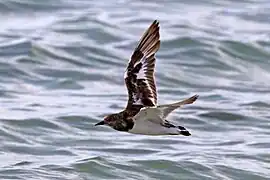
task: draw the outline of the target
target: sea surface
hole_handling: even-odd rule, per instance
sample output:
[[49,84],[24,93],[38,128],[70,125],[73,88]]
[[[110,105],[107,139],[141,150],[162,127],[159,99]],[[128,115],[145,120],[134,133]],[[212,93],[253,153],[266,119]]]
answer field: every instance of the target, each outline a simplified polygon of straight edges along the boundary
[[[95,180],[102,179],[153,180],[270,180],[270,0],[181,0],[117,0],[113,1],[97,0],[0,0],[0,180]],[[135,135],[116,131],[105,126],[95,127],[94,124],[102,120],[104,116],[120,111],[126,106],[127,94],[123,76],[130,55],[144,31],[156,18],[160,23],[161,47],[157,54],[156,77],[159,104],[170,103],[182,100],[196,94],[201,95],[196,102],[174,111],[167,119],[185,127],[191,132],[192,136],[153,136]]]

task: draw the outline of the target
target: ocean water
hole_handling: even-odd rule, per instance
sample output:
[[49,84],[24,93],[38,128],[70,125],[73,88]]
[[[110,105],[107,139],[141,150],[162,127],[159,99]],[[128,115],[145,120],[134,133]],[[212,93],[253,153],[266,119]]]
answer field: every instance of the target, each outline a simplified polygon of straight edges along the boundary
[[[85,0],[49,0],[45,1],[29,0],[0,0],[0,139],[0,179],[41,180],[95,180],[100,179],[161,180],[270,180],[270,36],[270,0],[222,0],[218,1],[204,0],[199,1],[153,0],[146,1],[136,0],[97,1]],[[123,77],[127,62],[136,44],[144,31],[155,19],[160,20],[161,47],[157,54],[156,75],[159,104],[169,103],[181,100],[196,94],[201,95],[196,102],[173,112],[168,119],[177,124],[184,126],[191,132],[192,136],[151,136],[135,135],[115,131],[107,127],[94,127],[105,115],[122,110],[126,105],[127,93]]]

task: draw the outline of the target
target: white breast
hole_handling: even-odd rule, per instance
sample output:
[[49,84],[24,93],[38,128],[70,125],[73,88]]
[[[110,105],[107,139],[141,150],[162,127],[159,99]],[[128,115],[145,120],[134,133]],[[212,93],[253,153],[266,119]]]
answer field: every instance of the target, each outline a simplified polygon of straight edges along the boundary
[[179,134],[179,132],[178,128],[168,128],[161,125],[163,121],[162,117],[159,110],[155,107],[150,107],[152,108],[147,107],[149,108],[142,108],[140,112],[134,117],[134,124],[133,128],[128,132],[136,134],[153,135],[162,135],[175,134]]
[[133,127],[129,132],[135,134],[153,135],[164,135],[169,134],[171,133],[167,130],[173,129],[171,127],[170,129],[160,125],[161,124],[152,123],[154,122],[149,121],[145,120],[147,121],[143,121],[135,122],[135,123]]

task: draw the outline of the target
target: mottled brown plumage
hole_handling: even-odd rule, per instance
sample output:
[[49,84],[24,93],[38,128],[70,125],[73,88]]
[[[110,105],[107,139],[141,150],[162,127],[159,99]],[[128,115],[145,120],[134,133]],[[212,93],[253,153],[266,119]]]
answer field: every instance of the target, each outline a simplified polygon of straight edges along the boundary
[[109,115],[104,118],[104,122],[108,125],[116,130],[121,131],[127,131],[133,128],[134,123],[132,119],[140,110],[142,106],[138,105],[137,106],[135,105],[128,109],[126,109],[118,113],[113,114]]
[[[155,82],[154,78],[155,58],[155,54],[160,47],[159,32],[159,25],[158,21],[154,21],[148,29],[143,35],[137,46],[134,51],[128,64],[125,74],[125,81],[128,91],[129,97],[126,109],[132,108],[133,104],[139,104],[143,106],[155,106],[157,102],[157,96]],[[141,75],[140,73],[141,70]]]

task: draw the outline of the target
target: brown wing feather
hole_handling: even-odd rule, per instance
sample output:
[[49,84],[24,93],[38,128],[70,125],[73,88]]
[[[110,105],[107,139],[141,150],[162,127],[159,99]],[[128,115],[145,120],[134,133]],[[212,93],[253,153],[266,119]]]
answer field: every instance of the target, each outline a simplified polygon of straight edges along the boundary
[[128,64],[125,74],[125,82],[128,90],[129,98],[128,102],[127,107],[128,108],[135,104],[145,106],[155,106],[157,102],[157,97],[155,81],[154,77],[155,59],[155,54],[158,50],[160,46],[159,23],[155,20],[143,35],[137,46],[134,51]]

